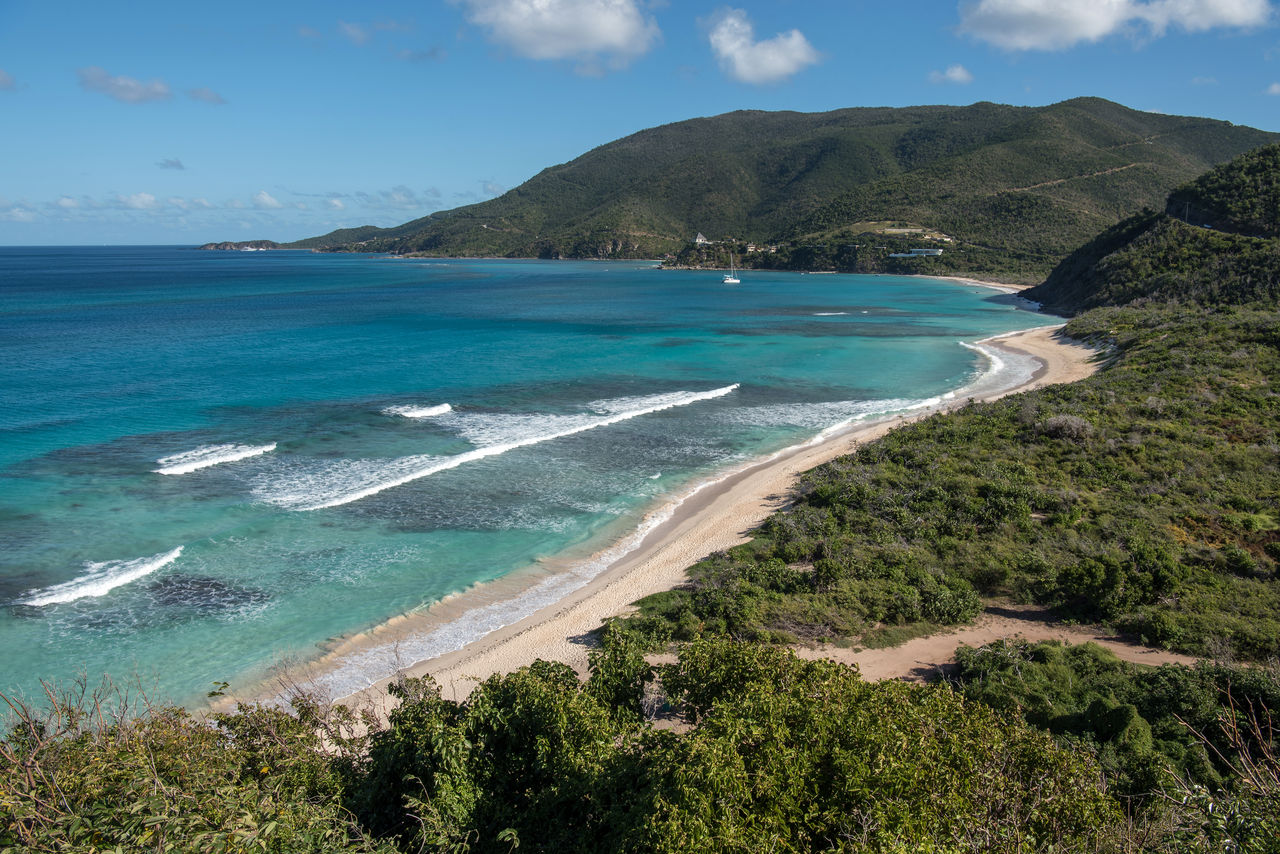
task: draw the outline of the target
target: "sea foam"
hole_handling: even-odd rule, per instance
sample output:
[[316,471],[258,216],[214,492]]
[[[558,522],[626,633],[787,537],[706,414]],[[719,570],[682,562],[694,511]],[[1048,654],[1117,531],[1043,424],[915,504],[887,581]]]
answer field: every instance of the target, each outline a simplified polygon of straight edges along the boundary
[[415,419],[436,417],[452,412],[452,406],[447,403],[435,405],[400,405],[387,407],[382,410],[383,414]]
[[448,456],[419,455],[387,460],[345,460],[298,473],[286,481],[262,484],[254,490],[256,496],[270,503],[292,510],[316,510],[348,504],[413,481],[478,460],[502,454],[515,449],[561,438],[664,410],[724,396],[738,389],[737,384],[701,392],[681,392],[597,401],[591,404],[592,413],[572,415],[535,415],[469,416],[458,425],[459,432],[477,447],[459,454]]
[[175,561],[182,553],[184,547],[180,546],[168,552],[138,559],[84,563],[86,573],[79,578],[32,592],[25,597],[17,600],[17,604],[37,606],[69,602],[88,597],[100,597],[114,589],[135,581]]
[[[450,621],[428,632],[411,634],[388,644],[380,644],[343,654],[329,667],[309,679],[308,683],[324,689],[332,697],[349,696],[410,665],[461,649],[471,643],[557,602],[589,583],[607,569],[641,546],[650,533],[673,517],[678,508],[696,494],[728,477],[734,469],[692,485],[681,494],[645,516],[639,525],[626,536],[587,560],[581,561],[565,572],[551,575],[511,598],[489,603],[469,610]],[[281,695],[274,700],[282,706],[288,698]]]
[[156,460],[162,467],[153,471],[166,475],[184,474],[224,463],[240,460],[274,451],[276,447],[275,442],[267,445],[256,446],[232,444],[211,445]]
[[1031,381],[1041,364],[1037,357],[1005,350],[1000,352],[989,344],[999,340],[1006,336],[994,336],[971,344],[960,341],[961,345],[984,356],[988,363],[987,369],[979,374],[965,387],[956,392],[956,396],[973,397],[982,396],[991,392],[1020,386]]
[[726,422],[740,426],[748,425],[773,427],[790,426],[826,432],[840,429],[855,422],[912,410],[930,404],[934,399],[896,399],[881,399],[775,404],[741,408],[720,414]]

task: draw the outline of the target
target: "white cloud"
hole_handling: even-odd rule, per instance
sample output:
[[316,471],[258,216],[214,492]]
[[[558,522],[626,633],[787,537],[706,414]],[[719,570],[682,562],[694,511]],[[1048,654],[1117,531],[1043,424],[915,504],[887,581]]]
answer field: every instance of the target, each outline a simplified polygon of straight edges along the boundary
[[80,207],[80,202],[70,196],[63,196],[57,200],[56,205],[65,210],[76,209]]
[[755,41],[753,26],[744,10],[728,9],[719,15],[709,35],[711,47],[722,69],[731,77],[741,82],[753,84],[766,84],[780,81],[819,61],[820,56],[799,30],[794,29],[764,41]]
[[367,30],[358,24],[344,21],[339,21],[338,28],[340,33],[354,44],[359,45],[365,45],[369,40],[370,36]]
[[497,196],[503,194],[507,189],[494,181],[481,181],[482,185],[482,190],[486,195],[493,196]]
[[157,79],[144,83],[134,78],[123,76],[113,76],[100,67],[86,67],[77,70],[81,87],[88,91],[99,92],[120,101],[128,103],[140,103],[159,100],[168,100],[171,96],[171,92],[167,84]]
[[228,102],[218,93],[206,86],[187,90],[187,94],[191,99],[215,105],[222,105]]
[[35,212],[19,205],[5,209],[0,209],[0,221],[27,222],[33,222],[37,217]]
[[260,209],[280,209],[284,205],[264,190],[261,190],[253,196],[252,202],[254,207]]
[[491,39],[510,48],[519,55],[538,60],[578,60],[581,70],[594,71],[604,63],[611,68],[621,68],[650,49],[660,35],[656,22],[642,12],[638,0],[450,0],[466,7],[470,22],[487,30]]
[[16,84],[13,77],[8,73],[2,69],[0,69],[0,91],[12,91],[16,89]]
[[185,171],[185,166],[179,159],[173,158],[166,158],[156,163],[157,167],[161,169]]
[[[375,210],[416,211],[433,206],[433,201],[439,198],[439,191],[433,188],[425,191],[421,194],[405,185],[399,185],[390,189],[373,192],[360,191],[351,196],[363,207]],[[330,205],[337,199],[330,199]]]
[[1273,82],[1266,90],[1266,94],[1274,96],[1280,96],[1280,82]]
[[193,207],[205,209],[211,209],[216,207],[206,199],[201,197],[201,198],[190,199],[190,205]]
[[1193,33],[1220,27],[1246,28],[1265,24],[1273,12],[1269,0],[1152,0],[1144,4],[1134,4],[1139,18],[1149,23],[1157,35],[1162,35],[1167,28],[1174,26]]
[[337,210],[345,210],[345,205],[340,199],[334,198],[327,199],[328,206],[332,209]]
[[1218,81],[1215,77],[1204,77],[1199,76],[1192,78],[1191,83],[1196,86],[1206,86],[1217,85]]
[[133,210],[149,210],[157,207],[157,200],[155,196],[149,193],[144,192],[140,192],[125,196],[116,195],[114,201],[117,206]]
[[1138,33],[1144,24],[1152,36],[1159,37],[1173,26],[1193,33],[1220,27],[1250,27],[1264,24],[1272,14],[1270,0],[969,0],[960,4],[961,30],[979,39],[1010,50],[1062,50],[1083,42],[1095,42],[1119,32]]
[[944,71],[932,71],[929,76],[930,82],[937,84],[950,83],[963,85],[971,83],[975,77],[963,65],[957,64],[953,64]]

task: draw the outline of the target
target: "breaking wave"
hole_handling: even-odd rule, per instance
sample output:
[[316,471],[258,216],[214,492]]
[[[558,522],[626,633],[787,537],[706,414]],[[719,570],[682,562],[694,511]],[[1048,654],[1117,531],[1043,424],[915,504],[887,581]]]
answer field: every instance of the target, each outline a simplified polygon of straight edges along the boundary
[[385,414],[415,419],[436,417],[452,412],[452,406],[447,403],[442,404],[424,406],[420,405],[400,405],[387,407],[381,411]]
[[381,460],[345,460],[298,472],[284,482],[277,481],[261,484],[254,492],[258,498],[289,510],[316,510],[348,504],[413,481],[478,460],[499,455],[515,449],[561,438],[664,410],[724,396],[738,389],[737,384],[701,392],[681,392],[597,401],[589,405],[590,413],[571,415],[469,415],[456,426],[460,434],[478,447],[452,456],[421,455]]
[[100,597],[114,589],[137,580],[175,561],[182,553],[184,547],[180,546],[168,552],[138,559],[85,563],[86,573],[78,578],[33,592],[18,600],[17,604],[40,606],[69,602],[88,597]]
[[206,446],[182,453],[161,458],[157,462],[162,467],[153,471],[166,475],[184,474],[205,468],[268,453],[276,449],[276,443],[266,445],[256,446],[228,444]]

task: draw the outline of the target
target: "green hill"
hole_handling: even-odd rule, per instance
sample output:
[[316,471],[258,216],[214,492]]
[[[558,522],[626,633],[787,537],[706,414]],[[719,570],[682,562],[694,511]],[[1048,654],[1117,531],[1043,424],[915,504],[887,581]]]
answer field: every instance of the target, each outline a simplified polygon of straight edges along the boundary
[[1280,146],[1271,145],[1259,148],[1213,169],[1191,183],[1174,191],[1169,197],[1165,212],[1186,221],[1245,235],[1263,237],[1280,237]]
[[1001,264],[1044,273],[1067,252],[1101,230],[1147,206],[1161,206],[1170,190],[1218,163],[1280,136],[1215,120],[1143,113],[1100,99],[1084,98],[1036,108],[979,103],[964,107],[859,108],[820,113],[742,111],[659,126],[604,145],[568,163],[551,167],[494,200],[437,213],[390,229],[346,229],[292,244],[297,247],[404,253],[530,257],[653,257],[678,251],[699,231],[710,238],[801,245],[851,240],[871,223],[895,223],[939,231],[956,239],[949,252],[960,267],[980,271],[998,253]]
[[[1280,145],[1268,145],[1215,168],[1170,194],[1163,215],[1147,210],[1108,229],[1064,259],[1043,284],[1026,293],[1052,310],[1069,314],[1101,306],[1117,306],[1145,301],[1191,303],[1217,306],[1262,303],[1272,305],[1280,301]],[[1188,217],[1193,225],[1177,217]]]

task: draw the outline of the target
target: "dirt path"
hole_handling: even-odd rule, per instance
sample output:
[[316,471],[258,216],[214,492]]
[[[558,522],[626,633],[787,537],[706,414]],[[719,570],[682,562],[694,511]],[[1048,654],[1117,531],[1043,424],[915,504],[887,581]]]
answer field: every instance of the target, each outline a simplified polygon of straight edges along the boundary
[[[1059,185],[1072,181],[1092,178],[1115,173],[1145,164],[1131,163],[1125,165],[1087,174],[1073,176],[1068,178],[1056,179],[1023,187],[1009,188],[998,192],[1018,192]],[[998,195],[997,192],[991,195]]]
[[1122,660],[1152,666],[1168,663],[1193,665],[1197,658],[1139,645],[1107,633],[1099,627],[1069,625],[1056,620],[1042,609],[1031,606],[989,605],[973,626],[961,627],[954,631],[914,639],[893,648],[853,650],[832,646],[796,649],[797,655],[807,659],[824,658],[858,666],[865,680],[899,679],[919,682],[948,669],[954,662],[954,651],[962,644],[976,647],[1002,639],[1018,639],[1030,641],[1057,640],[1074,645],[1091,641],[1112,651]]

